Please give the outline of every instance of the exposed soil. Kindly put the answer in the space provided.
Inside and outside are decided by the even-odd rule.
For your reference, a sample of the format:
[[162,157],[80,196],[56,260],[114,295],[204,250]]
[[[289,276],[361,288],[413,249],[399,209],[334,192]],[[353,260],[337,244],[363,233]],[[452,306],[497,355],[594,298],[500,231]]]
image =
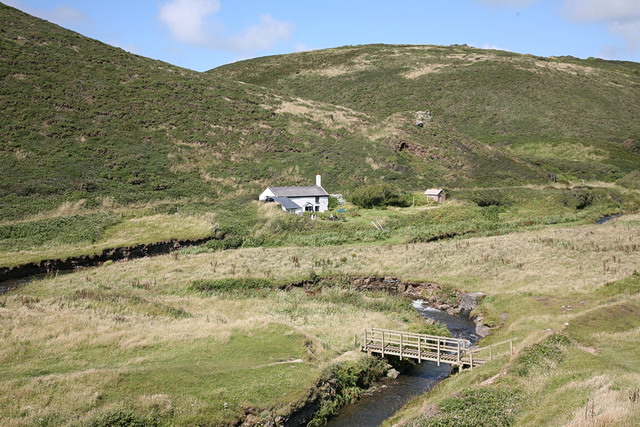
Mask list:
[[26,277],[56,272],[73,270],[79,267],[87,267],[99,265],[107,261],[115,261],[139,258],[166,254],[174,250],[186,247],[202,244],[213,239],[213,237],[191,240],[172,240],[125,247],[105,249],[100,254],[86,255],[61,259],[54,259],[44,260],[37,262],[28,263],[13,267],[0,267],[0,282],[11,280],[21,279]]
[[367,277],[327,278],[319,279],[315,281],[309,280],[284,285],[280,289],[288,289],[294,287],[302,287],[311,295],[321,292],[320,285],[326,282],[333,282],[345,280],[358,291],[384,291],[392,294],[404,296],[413,299],[422,299],[430,306],[453,315],[461,314],[467,317],[484,295],[479,293],[466,294],[458,290],[447,288],[432,282],[407,282],[392,276],[377,277],[372,275]]

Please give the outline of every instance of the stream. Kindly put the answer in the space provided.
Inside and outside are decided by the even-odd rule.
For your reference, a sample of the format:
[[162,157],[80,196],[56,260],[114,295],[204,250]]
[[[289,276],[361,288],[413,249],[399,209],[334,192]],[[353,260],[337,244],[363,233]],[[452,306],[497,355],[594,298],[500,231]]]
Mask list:
[[613,214],[615,215],[610,215],[603,217],[596,222],[596,224],[600,225],[605,223],[611,220],[618,218],[622,216],[622,214]]
[[[331,419],[326,426],[332,427],[377,426],[396,412],[408,401],[413,397],[424,393],[450,374],[451,366],[443,363],[439,368],[435,362],[425,361],[399,376],[394,380],[388,379],[374,391],[368,395],[363,396],[359,401],[343,408],[338,415]],[[473,321],[463,317],[450,315],[445,312],[423,305],[421,300],[417,300],[413,302],[414,308],[424,317],[443,323],[448,327],[453,337],[467,339],[474,343],[480,338],[475,333],[476,326]]]

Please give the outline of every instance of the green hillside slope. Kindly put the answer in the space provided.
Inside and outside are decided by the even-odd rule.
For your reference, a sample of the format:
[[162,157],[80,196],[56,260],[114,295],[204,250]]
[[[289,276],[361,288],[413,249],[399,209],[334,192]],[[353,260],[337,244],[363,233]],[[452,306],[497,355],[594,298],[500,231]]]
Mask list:
[[404,188],[418,189],[433,185],[491,185],[547,181],[545,172],[455,130],[445,123],[434,122],[427,130],[414,127],[412,113],[403,112],[380,119],[374,111],[361,111],[284,94],[259,86],[239,83],[216,75],[199,73],[135,55],[82,36],[0,4],[0,68],[1,90],[0,209],[0,218],[10,219],[57,207],[64,201],[86,200],[86,207],[97,206],[107,197],[121,204],[171,198],[210,199],[225,195],[253,198],[263,185],[309,183],[316,172],[323,172],[328,191],[347,192],[364,182],[391,181]]
[[343,105],[383,118],[399,112],[432,111],[433,122],[445,127],[454,128],[468,136],[507,150],[523,159],[568,179],[592,179],[613,180],[621,178],[638,167],[640,161],[640,64],[596,59],[580,60],[572,57],[548,58],[461,46],[366,45],[346,47],[247,60],[214,69],[209,74],[266,86],[306,98]]

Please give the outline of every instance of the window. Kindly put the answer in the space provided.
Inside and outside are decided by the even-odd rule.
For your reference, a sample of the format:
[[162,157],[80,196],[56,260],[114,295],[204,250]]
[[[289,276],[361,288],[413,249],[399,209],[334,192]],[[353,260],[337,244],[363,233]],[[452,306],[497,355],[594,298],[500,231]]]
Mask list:
[[315,196],[315,203],[318,204],[320,203],[320,198],[319,196]]
[[320,208],[319,206],[315,206],[315,211],[318,212],[319,212]]
[[313,210],[313,206],[309,205],[308,205],[306,206],[305,207],[305,211],[309,212],[313,212],[314,208]]

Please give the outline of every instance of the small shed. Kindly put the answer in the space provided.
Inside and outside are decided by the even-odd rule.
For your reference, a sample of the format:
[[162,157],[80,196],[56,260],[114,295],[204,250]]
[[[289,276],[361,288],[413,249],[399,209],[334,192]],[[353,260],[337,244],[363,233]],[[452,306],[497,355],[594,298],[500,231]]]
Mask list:
[[446,197],[445,193],[443,189],[427,189],[424,194],[429,198],[439,203],[444,202],[446,198]]

